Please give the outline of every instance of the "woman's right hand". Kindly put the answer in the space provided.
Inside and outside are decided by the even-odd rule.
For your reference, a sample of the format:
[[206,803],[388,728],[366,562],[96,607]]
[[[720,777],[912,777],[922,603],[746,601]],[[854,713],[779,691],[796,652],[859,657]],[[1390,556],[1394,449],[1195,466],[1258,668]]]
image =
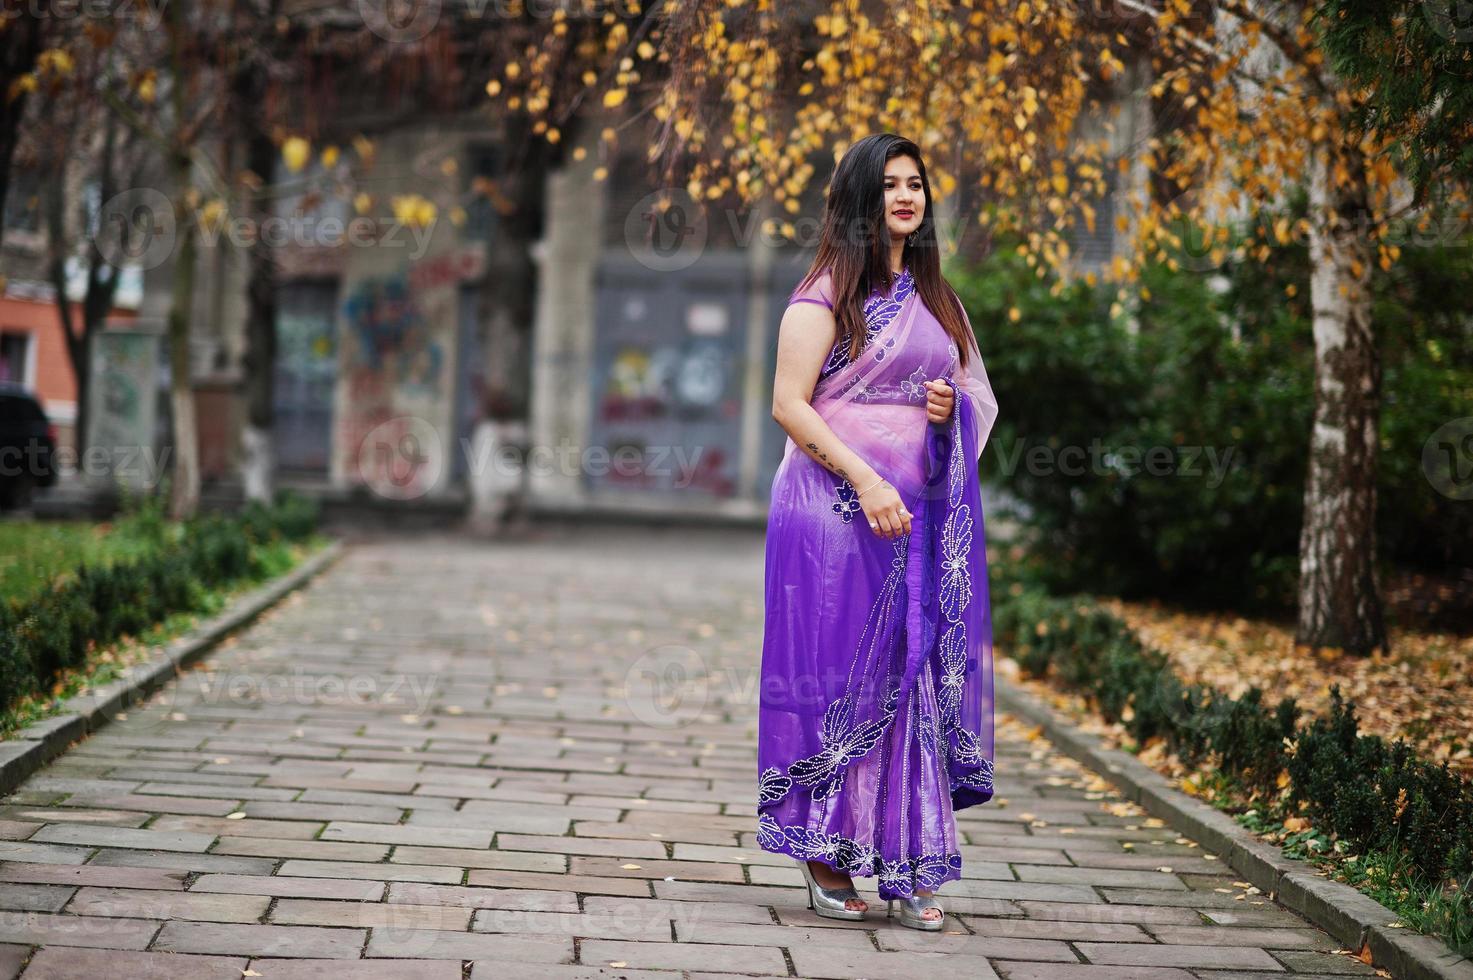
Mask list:
[[911,517],[898,492],[888,481],[882,481],[866,491],[857,498],[869,524],[876,535],[888,539],[892,539],[909,533],[911,529]]

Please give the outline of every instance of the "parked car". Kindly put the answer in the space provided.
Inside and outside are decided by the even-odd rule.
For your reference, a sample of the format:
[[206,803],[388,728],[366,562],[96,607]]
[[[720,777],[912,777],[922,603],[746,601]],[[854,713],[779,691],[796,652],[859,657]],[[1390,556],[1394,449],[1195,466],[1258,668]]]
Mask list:
[[30,506],[34,488],[54,486],[57,478],[54,462],[56,449],[56,427],[49,420],[35,395],[22,386],[13,382],[0,382],[0,509],[24,508]]

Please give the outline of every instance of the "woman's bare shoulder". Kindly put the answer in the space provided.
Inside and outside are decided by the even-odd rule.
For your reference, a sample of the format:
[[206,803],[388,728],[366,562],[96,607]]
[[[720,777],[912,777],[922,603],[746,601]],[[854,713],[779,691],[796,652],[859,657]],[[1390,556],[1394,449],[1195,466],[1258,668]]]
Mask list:
[[834,293],[832,272],[828,267],[816,270],[811,270],[792,292],[789,298],[789,304],[808,303],[825,307],[832,311]]

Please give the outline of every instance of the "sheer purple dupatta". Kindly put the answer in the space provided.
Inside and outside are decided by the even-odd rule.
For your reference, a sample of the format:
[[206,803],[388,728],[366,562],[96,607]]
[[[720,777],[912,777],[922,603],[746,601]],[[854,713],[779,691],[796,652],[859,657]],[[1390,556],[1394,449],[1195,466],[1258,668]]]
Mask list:
[[928,488],[924,505],[929,509],[919,573],[921,602],[917,613],[923,635],[937,634],[934,658],[940,662],[941,725],[947,741],[946,757],[953,810],[985,802],[993,796],[994,714],[993,645],[989,573],[978,469],[981,453],[997,415],[997,404],[974,344],[970,369],[959,367],[946,379],[958,393],[950,421],[929,426],[926,441]]

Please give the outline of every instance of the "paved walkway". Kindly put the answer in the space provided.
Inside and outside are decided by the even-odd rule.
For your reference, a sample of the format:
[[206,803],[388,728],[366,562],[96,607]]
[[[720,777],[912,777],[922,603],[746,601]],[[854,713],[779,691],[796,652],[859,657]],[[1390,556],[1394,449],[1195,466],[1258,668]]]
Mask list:
[[490,545],[446,535],[374,540],[354,546],[339,563],[156,698],[38,772],[0,807],[0,971],[32,980],[67,977],[316,978],[524,978],[728,976],[1113,980],[1373,975],[1320,932],[1239,883],[1223,863],[1143,814],[1013,720],[998,718],[998,800],[963,812],[965,878],[942,890],[955,914],[945,934],[921,934],[885,922],[833,923],[806,911],[797,868],[754,845],[754,745],[762,570],[760,534],[632,529],[549,533],[536,542]]

